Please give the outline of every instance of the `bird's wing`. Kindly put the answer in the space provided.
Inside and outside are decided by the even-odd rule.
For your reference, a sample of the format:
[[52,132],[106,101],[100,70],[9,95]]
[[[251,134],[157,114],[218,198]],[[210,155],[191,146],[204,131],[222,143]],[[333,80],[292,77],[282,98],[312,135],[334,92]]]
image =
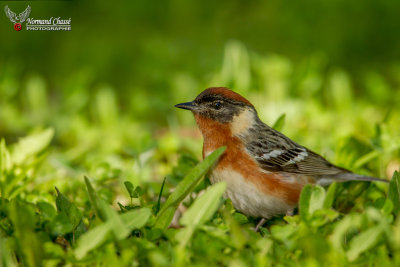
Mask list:
[[292,173],[301,174],[318,177],[335,175],[343,173],[351,173],[348,170],[335,166],[318,154],[306,148],[299,145],[284,135],[265,125],[266,126],[254,131],[258,134],[254,134],[252,138],[248,136],[246,149],[251,156],[256,159],[261,168],[267,171]]
[[298,146],[300,147],[288,148],[281,147],[271,148],[258,153],[254,157],[262,168],[268,171],[275,171],[291,173],[295,173],[314,176],[329,175],[335,175],[339,173],[350,172],[346,170],[338,167],[332,164],[322,157],[315,153],[305,148]]
[[5,7],[5,12],[8,18],[14,23],[16,23],[16,13],[12,12],[9,8],[7,4]]
[[313,178],[315,182],[322,185],[326,185],[334,181],[349,181],[353,180],[364,181],[373,181],[388,182],[379,178],[355,174],[348,170],[334,165],[318,154],[306,148],[299,145],[286,136],[264,124],[258,124],[258,126],[252,129],[248,135],[242,137],[247,145],[246,149],[251,156],[256,159],[260,167],[266,171],[273,172],[279,172],[290,173],[309,176]]
[[31,8],[28,4],[28,6],[24,11],[19,14],[20,22],[21,23],[23,23],[28,17],[31,11]]

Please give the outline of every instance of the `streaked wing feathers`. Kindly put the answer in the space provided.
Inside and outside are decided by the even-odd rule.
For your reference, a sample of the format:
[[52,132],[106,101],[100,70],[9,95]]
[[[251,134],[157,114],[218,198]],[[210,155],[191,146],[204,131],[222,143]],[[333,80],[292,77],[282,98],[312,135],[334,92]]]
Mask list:
[[[257,161],[259,164],[265,171],[294,173],[315,176],[325,176],[336,175],[340,173],[349,173],[348,170],[335,166],[319,155],[299,145],[291,140],[287,137],[266,125],[264,125],[255,132],[259,133],[252,138],[249,136],[246,137],[254,140],[248,140],[246,149]],[[262,137],[260,140],[260,133],[262,133]]]

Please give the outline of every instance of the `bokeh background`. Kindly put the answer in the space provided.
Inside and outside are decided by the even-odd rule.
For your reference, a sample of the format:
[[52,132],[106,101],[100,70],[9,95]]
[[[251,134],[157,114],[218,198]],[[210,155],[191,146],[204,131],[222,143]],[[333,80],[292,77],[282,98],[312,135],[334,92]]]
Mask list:
[[[379,266],[400,266],[399,177],[390,184],[357,182],[333,184],[327,191],[320,187],[305,187],[298,215],[273,218],[256,234],[252,229],[258,221],[236,212],[226,199],[216,213],[197,198],[210,183],[203,179],[174,212],[173,227],[163,231],[154,226],[155,215],[180,182],[201,159],[202,139],[190,112],[173,108],[175,104],[191,100],[208,86],[226,86],[242,94],[254,104],[262,120],[301,144],[321,154],[334,163],[358,173],[390,179],[400,165],[400,0],[260,1],[205,0],[201,1],[0,1],[0,265],[43,266],[174,266],[266,266],[270,264],[310,266],[347,266],[350,262],[365,267],[376,261]],[[30,17],[36,19],[59,17],[72,20],[72,32],[25,31],[16,32],[3,10],[6,5],[18,15],[30,4],[32,11]],[[128,222],[121,223],[122,216],[140,208],[152,214],[145,226],[131,226],[139,216],[129,219],[130,228],[123,234]],[[179,228],[179,216],[203,214],[201,225]],[[101,217],[96,203],[101,200],[102,207],[114,220]],[[213,207],[217,208],[221,193],[214,195]],[[84,175],[93,186],[87,193]]]
[[81,181],[82,175],[86,174],[101,179],[131,180],[137,183],[141,180],[158,183],[170,172],[182,153],[200,159],[201,139],[190,113],[172,108],[174,104],[190,100],[205,88],[212,86],[227,86],[248,97],[256,106],[262,119],[271,126],[282,114],[286,115],[282,131],[297,141],[322,154],[339,165],[368,174],[369,170],[378,170],[381,177],[389,176],[394,166],[398,166],[400,77],[400,1],[379,1],[324,1],[310,0],[298,2],[270,1],[123,1],[119,3],[83,1],[0,1],[2,10],[6,4],[17,14],[23,11],[28,4],[32,6],[31,18],[41,19],[51,17],[72,18],[72,32],[15,31],[12,24],[2,11],[0,18],[0,134],[8,144],[13,144],[21,137],[49,127],[55,130],[44,182],[45,186],[71,184],[71,180]]

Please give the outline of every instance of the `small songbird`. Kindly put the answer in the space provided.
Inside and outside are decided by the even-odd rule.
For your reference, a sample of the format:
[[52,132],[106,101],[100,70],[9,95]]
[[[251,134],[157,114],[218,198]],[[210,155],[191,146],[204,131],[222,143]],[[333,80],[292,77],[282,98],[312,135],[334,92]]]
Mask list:
[[212,184],[224,180],[227,184],[226,197],[231,199],[235,209],[249,216],[259,217],[266,219],[278,214],[290,213],[297,204],[302,187],[308,183],[314,184],[327,185],[335,181],[349,181],[353,180],[368,181],[387,181],[377,178],[355,174],[350,171],[332,164],[316,153],[298,144],[279,132],[265,124],[260,120],[254,107],[249,101],[240,95],[224,87],[216,87],[207,89],[198,95],[194,101],[175,105],[175,107],[189,110],[193,112],[197,124],[200,129],[204,139],[203,150],[203,159],[219,147],[226,146],[226,150],[217,163],[210,171],[210,179]]

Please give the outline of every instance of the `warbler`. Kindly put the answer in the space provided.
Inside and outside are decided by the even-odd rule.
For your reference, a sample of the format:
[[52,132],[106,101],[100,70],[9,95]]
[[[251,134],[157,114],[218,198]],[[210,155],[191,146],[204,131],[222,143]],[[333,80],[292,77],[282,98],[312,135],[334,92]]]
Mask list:
[[231,90],[223,87],[215,87],[207,89],[198,95],[194,101],[175,105],[176,108],[191,110],[204,139],[203,148],[203,158],[224,145],[226,150],[215,165],[210,171],[209,176],[212,184],[224,180],[227,184],[226,197],[231,199],[235,209],[247,215],[267,219],[279,214],[291,213],[293,209],[297,204],[302,188],[309,183],[314,184],[327,185],[335,181],[341,182],[354,180],[367,181],[387,181],[377,178],[355,174],[348,170],[334,165],[321,156],[307,148],[298,144],[283,134],[270,127],[261,121],[254,106],[245,98]]

